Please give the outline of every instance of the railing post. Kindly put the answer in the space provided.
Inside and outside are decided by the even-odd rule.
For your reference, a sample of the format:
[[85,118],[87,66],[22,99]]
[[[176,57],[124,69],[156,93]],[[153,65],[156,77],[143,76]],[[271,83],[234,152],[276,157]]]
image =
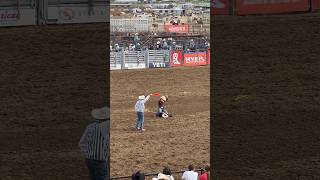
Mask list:
[[[125,67],[125,55],[124,48],[122,48],[121,53],[120,59],[121,63],[121,69],[124,69]],[[119,53],[118,51],[117,53]]]
[[145,56],[146,68],[150,67],[149,66],[149,49],[146,49],[145,54]]

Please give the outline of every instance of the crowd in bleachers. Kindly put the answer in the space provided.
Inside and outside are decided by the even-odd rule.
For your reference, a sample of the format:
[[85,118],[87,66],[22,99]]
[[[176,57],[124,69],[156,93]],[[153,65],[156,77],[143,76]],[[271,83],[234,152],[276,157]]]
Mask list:
[[154,35],[146,36],[148,37],[144,36],[143,35],[144,39],[141,38],[137,32],[134,36],[126,41],[122,40],[119,39],[115,41],[111,41],[110,48],[111,52],[112,51],[118,52],[123,50],[126,51],[130,51],[153,50],[191,50],[189,51],[202,50],[209,49],[210,47],[210,43],[208,38],[204,36],[200,37],[187,37],[183,38],[171,37],[157,37]]

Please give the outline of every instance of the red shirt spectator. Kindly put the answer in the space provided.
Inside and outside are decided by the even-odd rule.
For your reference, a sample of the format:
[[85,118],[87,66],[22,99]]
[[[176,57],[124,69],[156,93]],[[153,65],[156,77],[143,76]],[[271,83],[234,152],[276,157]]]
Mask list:
[[199,180],[209,180],[209,178],[210,166],[208,165],[206,165],[204,169],[204,173],[200,175],[200,176]]
[[207,172],[206,172],[201,175],[199,180],[209,180],[208,176],[209,178],[209,176]]

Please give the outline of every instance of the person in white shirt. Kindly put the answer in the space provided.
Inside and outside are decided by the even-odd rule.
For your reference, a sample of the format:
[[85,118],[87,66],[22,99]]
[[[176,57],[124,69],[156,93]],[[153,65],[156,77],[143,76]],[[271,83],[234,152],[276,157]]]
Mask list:
[[194,171],[194,167],[193,165],[189,165],[188,167],[188,171],[185,171],[182,176],[182,180],[197,180],[198,178],[198,173]]
[[143,95],[139,96],[137,101],[135,105],[135,110],[137,114],[136,129],[138,130],[145,131],[144,126],[144,116],[145,104],[149,99],[152,94],[150,94],[146,97]]

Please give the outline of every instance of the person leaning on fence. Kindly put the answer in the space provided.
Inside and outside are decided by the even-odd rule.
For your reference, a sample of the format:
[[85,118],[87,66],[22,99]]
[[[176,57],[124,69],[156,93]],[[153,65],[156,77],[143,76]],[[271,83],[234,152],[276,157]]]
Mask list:
[[86,158],[85,162],[89,170],[90,180],[104,180],[109,179],[109,168],[108,163],[109,157],[108,153],[109,149],[108,144],[109,146],[109,124],[110,120],[109,113],[109,107],[102,107],[104,108],[96,109],[92,110],[91,114],[94,119],[94,121],[87,126],[80,140],[79,145],[81,151]]
[[169,167],[164,167],[163,171],[161,172],[169,178],[169,180],[174,180],[174,176],[173,178],[172,173]]
[[197,180],[198,176],[198,173],[194,171],[194,167],[193,165],[189,165],[188,168],[188,170],[184,172],[182,176],[182,180]]
[[144,126],[144,118],[145,104],[149,99],[152,94],[150,94],[146,97],[143,95],[139,96],[137,101],[135,105],[135,110],[137,114],[136,129],[138,130],[145,131]]
[[137,173],[132,174],[131,179],[132,180],[145,180],[146,178],[145,179],[145,174],[143,172],[139,171],[135,172]]
[[200,176],[199,180],[209,180],[210,178],[210,174],[209,176],[210,171],[210,167],[211,166],[207,165],[204,167],[204,171]]

